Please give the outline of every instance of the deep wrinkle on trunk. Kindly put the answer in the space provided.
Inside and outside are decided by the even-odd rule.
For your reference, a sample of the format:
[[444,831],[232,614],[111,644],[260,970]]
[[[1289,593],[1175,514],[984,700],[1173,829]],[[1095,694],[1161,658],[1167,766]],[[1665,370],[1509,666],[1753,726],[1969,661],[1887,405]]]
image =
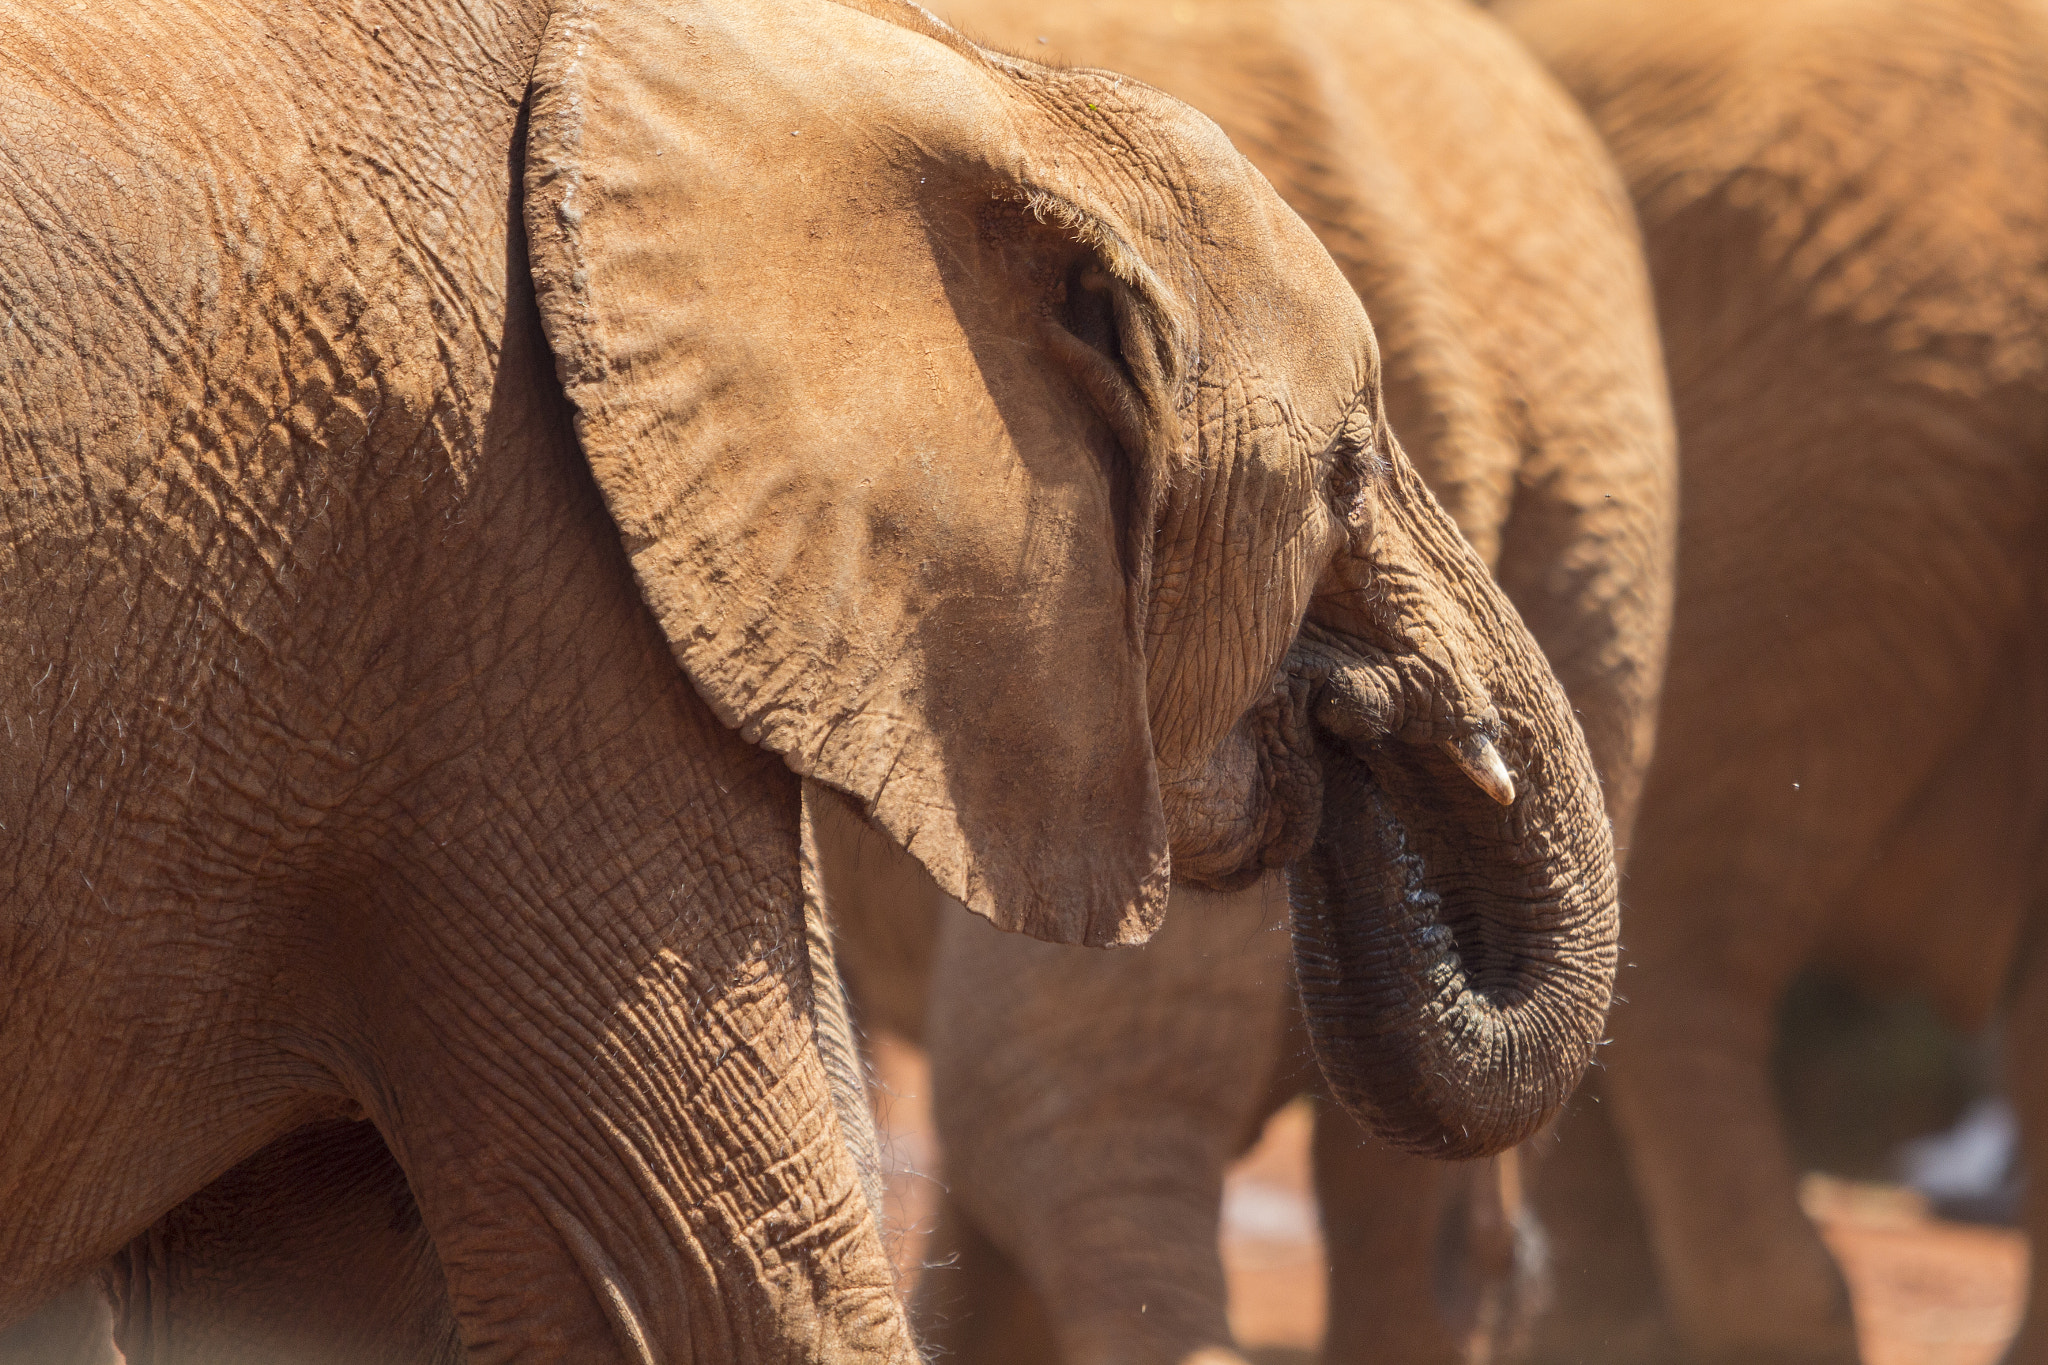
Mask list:
[[[1392,457],[1397,495],[1332,575],[1290,660],[1296,676],[1308,682],[1323,778],[1323,816],[1313,849],[1291,869],[1297,975],[1315,1054],[1333,1095],[1394,1145],[1426,1155],[1466,1159],[1500,1152],[1532,1136],[1574,1089],[1602,1032],[1617,957],[1618,907],[1612,845],[1591,760],[1569,706],[1518,615],[1398,452]],[[1517,794],[1505,808],[1480,790],[1443,748],[1479,736],[1496,745],[1514,775]],[[1422,623],[1404,638],[1402,622]]]

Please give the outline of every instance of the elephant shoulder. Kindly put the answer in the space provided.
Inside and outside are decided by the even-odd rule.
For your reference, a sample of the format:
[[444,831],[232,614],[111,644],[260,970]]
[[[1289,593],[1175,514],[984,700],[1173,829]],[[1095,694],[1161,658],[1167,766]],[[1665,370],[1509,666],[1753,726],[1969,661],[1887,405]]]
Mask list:
[[384,448],[411,448],[434,421],[488,396],[490,358],[504,315],[513,108],[494,92],[365,73],[314,13],[285,16],[258,5],[225,7],[202,23],[191,7],[100,7],[88,12],[25,4],[0,13],[0,251],[0,352],[0,452],[48,469],[53,460],[102,491],[171,482],[200,487],[208,461],[235,476],[264,464],[275,481],[283,451],[356,449],[381,422]]

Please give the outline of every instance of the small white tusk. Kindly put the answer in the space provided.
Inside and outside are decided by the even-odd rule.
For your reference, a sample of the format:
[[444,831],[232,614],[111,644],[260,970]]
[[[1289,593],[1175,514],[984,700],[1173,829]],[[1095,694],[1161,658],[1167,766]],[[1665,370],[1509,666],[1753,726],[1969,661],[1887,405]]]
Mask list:
[[1460,741],[1442,741],[1442,748],[1477,786],[1500,805],[1509,806],[1515,801],[1516,791],[1513,777],[1493,743],[1483,735],[1473,734]]

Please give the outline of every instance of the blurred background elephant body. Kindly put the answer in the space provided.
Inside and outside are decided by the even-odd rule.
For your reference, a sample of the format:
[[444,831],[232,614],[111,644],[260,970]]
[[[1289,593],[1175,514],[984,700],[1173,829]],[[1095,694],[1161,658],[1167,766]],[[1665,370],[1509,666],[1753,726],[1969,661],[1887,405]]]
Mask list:
[[[998,43],[1149,79],[1214,117],[1325,242],[1376,320],[1391,421],[1412,461],[1491,567],[1557,671],[1587,735],[1622,847],[1651,748],[1670,603],[1675,483],[1670,422],[1640,253],[1620,182],[1578,112],[1499,26],[1461,3],[988,3],[952,3],[945,17]],[[845,964],[863,1022],[925,1039],[948,1195],[917,1299],[920,1330],[939,1348],[969,1361],[1161,1362],[1224,1358],[1232,1351],[1217,1240],[1222,1173],[1276,1105],[1319,1084],[1293,1000],[1285,890],[1277,878],[1230,897],[1176,891],[1167,929],[1141,952],[1083,956],[991,933],[919,900],[914,887],[860,886],[838,903]],[[1460,1361],[1475,1339],[1508,1332],[1535,1289],[1490,1167],[1429,1162],[1373,1140],[1339,1105],[1317,1109],[1316,1174],[1331,1258],[1329,1360]]]
[[1584,740],[1539,650],[1387,432],[1373,332],[1329,256],[1210,123],[1146,87],[984,52],[912,5],[606,0],[311,10],[162,1],[86,11],[25,1],[0,12],[1,203],[8,382],[0,397],[0,836],[11,878],[0,906],[0,1323],[15,1321],[100,1266],[136,1359],[176,1357],[184,1304],[339,1288],[350,1248],[398,1249],[369,1267],[377,1352],[501,1359],[908,1359],[912,1350],[825,1064],[824,965],[805,930],[800,777],[843,800],[957,900],[1006,928],[1091,945],[1142,941],[1163,912],[1169,878],[1239,886],[1297,858],[1316,869],[1309,1019],[1337,1094],[1400,1119],[1409,1144],[1481,1155],[1526,1138],[1562,1103],[1592,1053],[1609,996],[1616,929],[1612,849]]
[[1680,580],[1658,747],[1631,851],[1625,982],[1593,1103],[1575,1105],[1534,1187],[1554,1236],[1560,1303],[1540,1342],[1543,1360],[1843,1365],[1860,1358],[1844,1281],[1795,1197],[1795,1166],[1768,1073],[1779,1000],[1803,966],[1933,1002],[1961,1029],[2001,1020],[2005,1071],[2032,1173],[2026,1218],[2036,1246],[2030,1309],[2009,1360],[2048,1361],[2042,1289],[2048,1228],[2048,968],[2040,922],[2048,792],[2048,582],[2041,534],[2048,461],[2048,20],[2039,7],[1988,0],[1624,4],[1593,0],[1525,0],[1498,9],[1583,102],[1626,175],[1643,223],[1672,383],[1682,460]]

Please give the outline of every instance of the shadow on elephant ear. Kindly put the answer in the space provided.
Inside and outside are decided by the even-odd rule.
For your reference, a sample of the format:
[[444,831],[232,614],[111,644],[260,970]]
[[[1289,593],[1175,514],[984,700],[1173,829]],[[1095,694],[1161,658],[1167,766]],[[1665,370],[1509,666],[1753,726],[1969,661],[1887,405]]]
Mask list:
[[[1015,573],[991,573],[973,556],[918,564],[921,578],[943,573],[951,590],[934,596],[911,630],[933,686],[941,695],[982,698],[984,724],[935,732],[948,798],[964,811],[988,804],[988,771],[987,732],[1005,727],[1005,717],[1033,716],[1073,761],[1092,752],[1097,774],[1122,774],[1120,808],[1156,807],[1158,775],[1150,728],[1144,722],[1143,618],[1155,523],[1166,480],[1164,443],[1133,408],[1149,406],[1126,381],[1109,393],[1082,373],[1087,367],[1131,375],[1117,313],[1105,296],[1130,292],[1117,282],[1106,283],[1095,250],[1018,199],[992,198],[975,214],[938,214],[925,226],[940,284],[997,419],[1030,483],[1097,487],[1056,510],[1099,517],[1100,525],[1075,525],[1072,515],[1055,515],[1038,499],[1019,499],[1022,558],[1041,562],[1049,581],[1067,541],[1083,539],[1112,549],[1116,581],[1094,585],[1120,592],[1095,613],[1121,616],[1121,626],[1080,632],[1056,599],[1019,602]],[[1016,780],[1006,795],[1015,818],[963,824],[962,834],[980,865],[1029,865],[1034,859],[1036,783]],[[1062,846],[1063,863],[1106,863],[1081,874],[1105,887],[1123,879],[1127,851],[1081,843]],[[1087,692],[1115,678],[1088,702],[1049,693],[1042,668],[1023,666],[1026,658],[1053,659],[1066,658],[1066,672]],[[892,548],[890,518],[876,514],[868,525],[874,551],[913,552],[914,542]],[[1120,699],[1134,724],[1104,726],[1100,707],[1126,686],[1132,692]],[[934,482],[945,481],[956,451],[921,452]],[[1047,366],[1044,355],[1064,332],[1063,362]],[[1039,300],[1053,301],[1052,315],[1038,315]],[[991,278],[1013,286],[991,290]]]

